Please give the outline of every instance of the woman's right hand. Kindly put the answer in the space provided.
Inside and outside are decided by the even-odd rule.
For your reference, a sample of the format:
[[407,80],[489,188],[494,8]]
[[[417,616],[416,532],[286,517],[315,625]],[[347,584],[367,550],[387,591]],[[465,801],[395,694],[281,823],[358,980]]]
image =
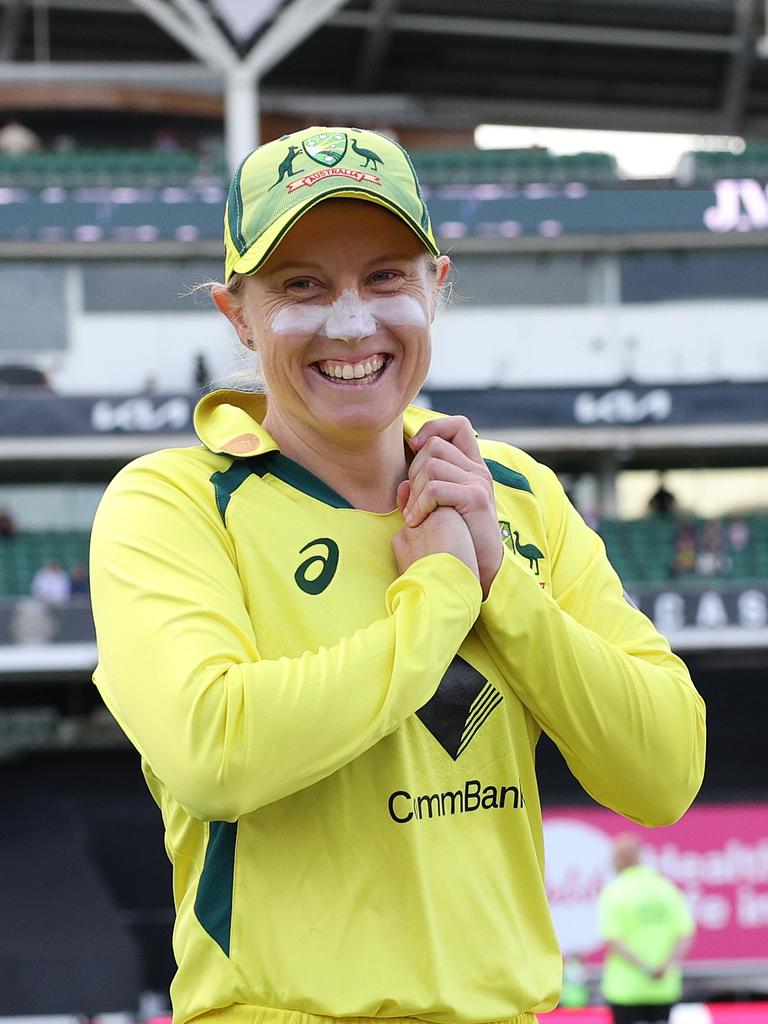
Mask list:
[[[458,511],[450,507],[438,506],[416,527],[405,526],[392,538],[392,547],[398,568],[401,574],[415,561],[430,554],[445,552],[454,555],[467,565],[479,580],[479,568],[473,540],[465,521]],[[409,483],[405,481],[398,487],[397,500],[401,513],[407,503],[410,490]]]

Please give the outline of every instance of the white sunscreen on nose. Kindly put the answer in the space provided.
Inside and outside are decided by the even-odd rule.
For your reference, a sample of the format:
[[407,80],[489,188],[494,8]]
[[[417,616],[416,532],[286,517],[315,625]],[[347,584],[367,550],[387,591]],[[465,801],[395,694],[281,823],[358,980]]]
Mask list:
[[427,323],[426,313],[416,299],[411,296],[396,294],[379,296],[364,302],[352,289],[347,289],[329,307],[305,303],[285,308],[276,313],[271,320],[272,330],[278,334],[323,334],[327,337],[345,340],[352,340],[372,335],[379,325],[386,327],[425,327]]
[[367,337],[375,333],[377,326],[376,320],[372,317],[367,305],[352,289],[346,289],[329,308],[324,332],[327,337],[336,339],[349,340]]

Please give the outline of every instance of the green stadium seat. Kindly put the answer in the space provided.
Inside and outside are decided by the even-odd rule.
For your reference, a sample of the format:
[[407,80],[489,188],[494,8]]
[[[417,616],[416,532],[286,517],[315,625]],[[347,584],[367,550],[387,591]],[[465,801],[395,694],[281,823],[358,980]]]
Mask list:
[[[768,575],[768,513],[743,516],[750,530],[750,540],[742,551],[725,549],[726,557],[722,570],[717,575],[701,577],[692,572],[682,577],[675,577],[673,570],[679,525],[683,520],[658,516],[635,520],[605,520],[600,525],[599,531],[604,541],[609,559],[625,583],[676,581],[719,581],[739,582],[764,580]],[[704,526],[706,519],[687,520],[696,528]],[[729,522],[727,518],[723,520],[724,527]]]
[[67,570],[76,562],[88,563],[89,535],[88,531],[26,531],[0,541],[0,596],[29,596],[33,575],[46,561],[55,558]]

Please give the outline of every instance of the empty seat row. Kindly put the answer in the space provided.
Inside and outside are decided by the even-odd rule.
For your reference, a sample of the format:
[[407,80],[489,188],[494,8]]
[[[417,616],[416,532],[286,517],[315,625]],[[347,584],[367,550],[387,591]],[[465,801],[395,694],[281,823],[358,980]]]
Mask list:
[[[143,186],[186,185],[202,175],[226,182],[228,174],[223,156],[203,156],[187,150],[152,150],[103,148],[75,150],[70,152],[39,152],[18,157],[0,156],[0,187],[44,188],[48,186],[77,187],[94,185],[139,187]],[[618,176],[615,158],[605,153],[583,153],[568,155],[554,155],[544,148],[534,147],[527,149],[482,150],[478,149],[417,151],[412,154],[414,165],[423,183],[430,187],[471,184],[514,184],[582,182],[595,185],[616,183]]]

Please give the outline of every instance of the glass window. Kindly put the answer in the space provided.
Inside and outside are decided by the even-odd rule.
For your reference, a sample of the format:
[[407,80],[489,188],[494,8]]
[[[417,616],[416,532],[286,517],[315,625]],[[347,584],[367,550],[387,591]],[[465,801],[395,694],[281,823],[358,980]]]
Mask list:
[[44,263],[11,264],[0,261],[0,350],[33,353],[66,348],[67,339],[66,324],[65,272],[63,266]]
[[462,305],[478,305],[482,306],[580,304],[588,302],[590,291],[590,275],[594,270],[594,261],[577,256],[520,256],[457,254],[453,276],[454,300]]
[[86,312],[131,311],[182,311],[195,309],[195,303],[209,305],[209,298],[203,294],[194,297],[188,294],[191,288],[203,281],[223,279],[223,262],[214,260],[192,260],[162,261],[153,259],[144,261],[117,261],[101,263],[83,263],[83,301]]
[[670,300],[728,298],[768,298],[768,250],[755,250],[749,249],[713,252],[662,252],[625,254],[620,258],[621,292],[623,302],[654,302]]

